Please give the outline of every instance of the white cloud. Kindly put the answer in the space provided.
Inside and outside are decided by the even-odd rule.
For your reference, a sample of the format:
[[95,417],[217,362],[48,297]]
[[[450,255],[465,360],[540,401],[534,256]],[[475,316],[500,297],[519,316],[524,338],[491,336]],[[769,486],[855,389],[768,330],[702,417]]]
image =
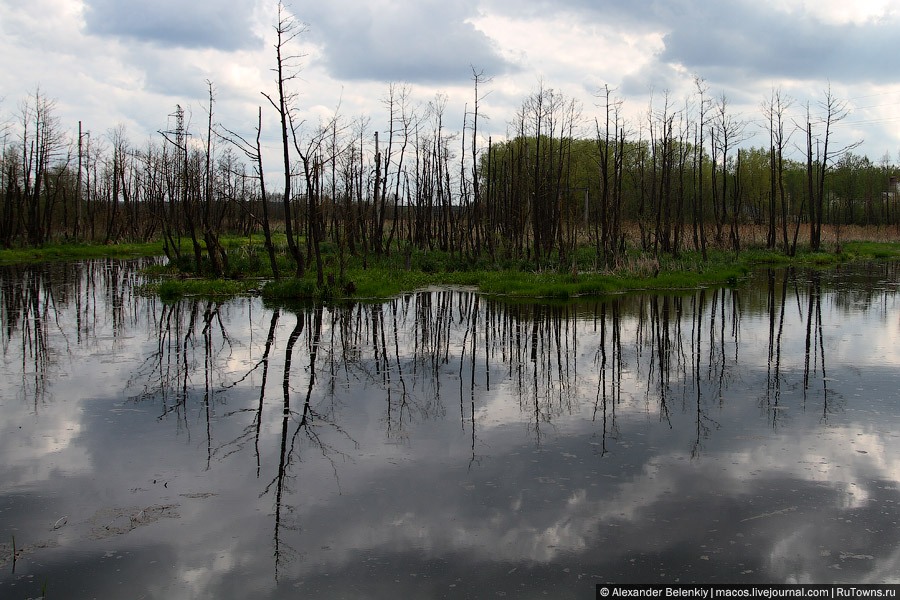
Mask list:
[[898,13],[898,8],[894,0],[856,0],[850,3],[840,0],[824,0],[813,2],[806,0],[766,0],[760,4],[766,4],[768,9],[780,12],[786,15],[820,19],[825,22],[836,24],[860,24],[873,23],[896,17]]
[[[809,100],[814,106],[829,82],[844,99],[873,97],[874,101],[853,101],[854,111],[838,133],[849,141],[866,139],[859,151],[876,160],[900,147],[895,113],[900,101],[900,76],[884,67],[885,50],[893,41],[900,17],[893,3],[885,0],[848,4],[834,0],[814,4],[798,0],[786,4],[732,0],[715,4],[691,0],[676,3],[618,2],[469,0],[461,3],[341,0],[296,8],[296,17],[309,25],[293,49],[304,56],[295,89],[302,116],[313,123],[340,103],[344,117],[371,116],[374,128],[382,129],[387,114],[382,101],[390,82],[409,82],[414,103],[424,104],[439,91],[449,96],[446,122],[460,129],[466,105],[472,101],[471,66],[493,79],[485,87],[483,134],[501,136],[525,97],[541,83],[581,101],[588,119],[599,111],[592,93],[605,83],[617,89],[632,120],[646,110],[649,90],[668,90],[679,103],[693,92],[693,75],[704,76],[713,95],[725,90],[740,114],[758,119],[759,105],[774,84],[788,90],[802,107]],[[38,86],[56,101],[62,124],[74,132],[80,119],[96,135],[124,122],[135,143],[156,135],[177,102],[202,113],[208,78],[218,90],[216,111],[222,122],[249,135],[256,120],[256,107],[265,103],[259,92],[272,90],[274,2],[230,0],[225,4],[161,2],[116,3],[109,0],[37,0],[26,7],[12,0],[0,0],[0,55],[5,56],[0,85],[5,120],[9,120],[18,102]],[[269,131],[272,112],[264,112],[264,130]]]

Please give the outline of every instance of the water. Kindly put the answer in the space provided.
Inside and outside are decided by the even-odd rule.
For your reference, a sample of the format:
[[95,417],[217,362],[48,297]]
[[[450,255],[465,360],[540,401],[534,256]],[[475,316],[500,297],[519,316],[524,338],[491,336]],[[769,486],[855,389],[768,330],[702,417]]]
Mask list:
[[629,295],[572,304],[506,304],[463,291],[436,290],[410,294],[386,303],[332,306],[266,306],[256,297],[221,303],[187,298],[171,305],[134,293],[141,277],[134,263],[97,261],[49,267],[3,269],[0,386],[0,597],[271,598],[340,598],[593,597],[597,582],[898,582],[900,578],[900,369],[900,267],[895,264],[861,264],[830,271],[762,271],[736,289],[709,289],[669,295]]

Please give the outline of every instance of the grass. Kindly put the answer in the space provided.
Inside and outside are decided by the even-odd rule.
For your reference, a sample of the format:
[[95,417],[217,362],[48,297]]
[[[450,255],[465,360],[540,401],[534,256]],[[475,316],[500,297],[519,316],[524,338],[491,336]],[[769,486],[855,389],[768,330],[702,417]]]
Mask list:
[[261,283],[247,280],[213,279],[191,278],[193,279],[165,279],[142,285],[137,292],[144,295],[158,295],[164,301],[174,301],[186,296],[209,298],[218,298],[252,294],[258,291]]
[[696,252],[685,252],[678,256],[653,259],[637,253],[630,253],[615,270],[597,270],[589,267],[566,271],[538,267],[526,261],[515,263],[487,264],[483,260],[468,264],[460,259],[437,252],[405,259],[397,256],[369,262],[364,270],[359,264],[347,267],[341,282],[332,264],[325,269],[330,281],[320,288],[316,286],[313,273],[308,272],[305,278],[268,282],[262,290],[263,296],[270,299],[320,298],[333,299],[348,297],[378,299],[389,298],[401,293],[430,286],[463,286],[476,288],[484,294],[517,298],[565,299],[642,290],[667,289],[691,289],[712,285],[735,285],[758,266],[827,266],[860,259],[881,259],[900,258],[900,242],[846,242],[839,253],[799,251],[793,258],[776,251],[750,249],[736,255],[732,251],[710,250],[706,262]]
[[849,258],[857,258],[864,259],[868,258],[881,259],[891,259],[900,258],[900,243],[892,242],[856,241],[845,243],[842,248],[842,254]]
[[[630,250],[613,270],[597,268],[593,248],[586,246],[577,250],[574,265],[560,271],[555,263],[538,264],[529,260],[479,258],[474,260],[442,251],[398,253],[385,257],[346,256],[342,277],[337,249],[330,243],[323,243],[324,285],[316,285],[314,266],[309,264],[304,278],[290,277],[295,268],[287,253],[284,237],[276,238],[277,262],[282,279],[274,280],[261,235],[249,240],[234,236],[222,240],[229,249],[229,266],[225,278],[188,277],[189,273],[198,271],[188,255],[179,264],[153,267],[148,272],[154,280],[141,288],[141,293],[158,295],[168,302],[188,295],[213,298],[260,293],[268,300],[279,301],[301,299],[382,299],[429,286],[463,286],[475,288],[485,294],[515,298],[565,299],[631,291],[661,289],[689,289],[711,285],[733,285],[759,266],[785,266],[790,265],[827,266],[860,259],[900,259],[900,243],[894,228],[841,229],[840,236],[828,229],[823,230],[823,251],[812,253],[802,246],[795,257],[764,249],[751,226],[743,238],[746,249],[736,255],[733,251],[710,249],[706,261],[697,252],[687,251],[676,257],[666,255],[656,258]],[[130,257],[162,254],[161,244],[60,245],[34,250],[0,250],[0,264],[41,260],[69,260],[100,257]]]
[[40,248],[17,248],[0,250],[0,265],[77,260],[100,258],[132,258],[163,255],[162,242],[140,243],[92,244],[80,243],[76,244],[68,243],[50,244]]
[[262,294],[269,299],[284,299],[310,297],[334,298],[347,297],[381,299],[395,296],[400,293],[430,286],[457,286],[472,287],[487,295],[527,298],[541,298],[564,299],[637,290],[691,288],[705,285],[735,283],[750,272],[752,266],[724,259],[704,263],[693,257],[685,257],[676,261],[669,261],[663,265],[636,258],[616,271],[574,272],[561,272],[556,270],[517,268],[508,266],[489,268],[479,264],[468,270],[462,267],[451,270],[424,270],[412,266],[405,268],[399,260],[384,260],[365,269],[358,267],[346,269],[343,284],[334,277],[335,283],[317,289],[312,274],[301,280],[293,279],[267,283]]

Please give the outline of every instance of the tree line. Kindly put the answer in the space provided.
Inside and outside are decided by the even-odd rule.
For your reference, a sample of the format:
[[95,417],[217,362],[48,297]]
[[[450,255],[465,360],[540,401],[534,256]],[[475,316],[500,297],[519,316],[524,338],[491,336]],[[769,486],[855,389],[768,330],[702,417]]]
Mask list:
[[[502,140],[483,139],[480,106],[489,78],[472,68],[473,97],[455,126],[447,112],[448,98],[440,93],[425,104],[413,103],[409,86],[391,83],[382,101],[387,127],[377,132],[367,117],[347,118],[338,114],[313,126],[299,120],[298,61],[290,49],[304,29],[282,7],[276,27],[274,89],[262,92],[254,131],[238,131],[215,119],[216,89],[209,81],[205,121],[199,128],[186,123],[184,107],[176,106],[159,134],[140,147],[130,142],[122,126],[98,136],[82,130],[70,135],[56,117],[54,101],[39,90],[21,102],[18,117],[3,130],[0,164],[0,241],[5,248],[69,241],[109,243],[161,239],[169,260],[220,275],[229,273],[229,256],[220,239],[223,234],[262,235],[273,275],[282,277],[276,255],[286,249],[298,277],[314,268],[320,286],[324,280],[323,248],[335,256],[342,270],[348,255],[360,258],[438,250],[468,261],[513,262],[567,268],[589,248],[593,268],[615,268],[632,247],[654,256],[715,248],[742,250],[742,226],[751,223],[767,228],[766,246],[794,255],[800,242],[820,250],[823,224],[900,225],[895,168],[887,155],[876,163],[853,152],[859,144],[835,146],[834,127],[848,115],[847,105],[827,89],[816,106],[805,105],[805,120],[788,117],[795,102],[777,89],[759,105],[770,141],[766,147],[746,147],[752,125],[731,109],[726,95],[713,96],[704,81],[696,77],[694,94],[677,101],[668,94],[653,98],[640,119],[625,119],[622,101],[609,86],[598,91],[599,116],[586,118],[579,102],[542,84],[524,99]],[[263,123],[278,123],[279,164],[266,164],[261,139]]]

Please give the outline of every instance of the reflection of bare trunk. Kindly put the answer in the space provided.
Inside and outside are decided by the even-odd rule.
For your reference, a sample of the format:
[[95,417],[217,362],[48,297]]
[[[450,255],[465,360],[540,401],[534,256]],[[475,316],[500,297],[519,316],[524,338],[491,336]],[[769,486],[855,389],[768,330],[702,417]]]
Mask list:
[[823,419],[827,418],[829,410],[828,387],[828,379],[826,371],[823,326],[821,310],[821,289],[818,274],[815,279],[816,289],[816,313],[818,338],[820,353],[822,377],[823,395]]
[[[199,308],[199,301],[191,301],[191,310],[189,322],[184,334],[181,349],[181,375],[180,380],[181,384],[181,388],[176,405],[178,408],[185,406],[188,398],[190,377],[191,369],[188,360],[189,348],[192,344],[195,326]],[[187,423],[185,414],[185,423]]]
[[[287,463],[289,459],[287,443],[288,437],[288,427],[290,415],[290,378],[293,350],[294,346],[302,331],[304,322],[302,315],[298,315],[295,326],[290,334],[285,351],[285,361],[282,384],[283,398],[283,409],[279,463],[278,469],[274,483],[276,483],[275,512],[274,550],[275,564],[275,576],[277,582],[281,556],[281,545],[280,536],[282,521],[283,496],[286,476]],[[266,488],[266,492],[272,484]]]
[[458,373],[459,385],[460,427],[465,430],[465,379],[464,375],[465,359],[470,337],[472,346],[471,371],[471,390],[473,411],[472,416],[474,421],[474,392],[475,370],[475,338],[477,334],[477,313],[478,297],[473,294],[465,294],[464,299],[465,310],[462,314],[465,329],[460,347],[459,374]]
[[260,361],[263,367],[258,406],[254,427],[255,431],[254,442],[257,469],[256,473],[259,478],[261,465],[259,447],[259,441],[262,419],[262,415],[269,365],[269,356],[274,341],[276,328],[280,313],[280,309],[275,309],[272,315],[264,349],[263,355]]
[[[618,301],[611,301],[610,334],[611,340],[607,341],[607,303],[601,303],[599,316],[600,334],[600,376],[598,380],[598,389],[592,418],[596,420],[598,409],[602,411],[601,457],[607,453],[606,441],[608,433],[616,429],[616,406],[620,400],[622,368],[621,357],[621,332],[619,314],[620,305]],[[609,381],[607,364],[610,359],[612,364],[609,369],[612,373],[611,381]],[[611,352],[606,351],[608,343],[611,347]]]
[[662,306],[660,306],[660,296],[652,295],[649,300],[650,315],[650,342],[651,346],[650,366],[648,370],[646,391],[649,397],[650,390],[654,388],[652,381],[655,370],[658,378],[656,388],[658,392],[659,402],[660,418],[665,420],[671,429],[672,425],[668,405],[669,369],[671,359],[668,353],[668,308],[666,299],[662,299]]
[[821,366],[823,397],[823,420],[827,420],[829,412],[828,389],[825,362],[823,328],[821,309],[821,283],[820,274],[816,272],[811,272],[808,293],[807,326],[806,330],[803,387],[805,401],[810,384],[810,375],[818,370],[817,363],[821,360]]
[[212,456],[212,449],[211,416],[210,411],[211,397],[214,393],[211,384],[211,370],[213,368],[213,359],[211,329],[210,325],[214,316],[213,306],[207,305],[204,317],[205,325],[203,329],[204,353],[204,390],[203,403],[205,415],[207,443],[207,462],[206,469],[209,470]]
[[49,328],[50,323],[57,322],[56,305],[52,293],[52,282],[49,274],[35,268],[25,267],[20,273],[17,268],[14,279],[22,282],[18,285],[12,286],[0,296],[4,304],[2,308],[5,323],[3,337],[4,355],[7,345],[14,335],[17,323],[21,324],[20,334],[21,346],[22,386],[25,397],[32,395],[33,409],[36,415],[47,394],[48,370],[51,365],[50,355]]
[[533,405],[534,427],[537,443],[540,444],[541,440],[541,432],[540,428],[541,420],[541,415],[539,393],[539,376],[541,363],[538,359],[539,355],[539,339],[540,324],[542,313],[541,307],[536,307],[534,320],[532,324],[530,361],[533,372]]
[[474,295],[474,305],[471,312],[472,316],[471,364],[470,369],[470,405],[471,427],[471,451],[470,468],[476,459],[475,443],[476,445],[476,434],[475,401],[476,395],[475,391],[476,371],[476,343],[479,308],[479,295]]
[[224,389],[235,387],[243,382],[262,366],[262,379],[259,385],[259,394],[257,407],[253,409],[240,409],[226,413],[224,417],[229,417],[242,412],[254,412],[255,416],[252,424],[247,426],[241,436],[230,442],[225,446],[234,446],[239,449],[247,438],[252,436],[254,441],[254,450],[256,458],[256,476],[259,477],[261,465],[259,442],[260,438],[263,409],[269,370],[269,359],[275,339],[276,326],[280,316],[280,309],[275,308],[272,315],[262,357],[240,378],[231,384],[227,385]]
[[804,401],[806,398],[806,393],[809,387],[809,383],[812,336],[814,307],[815,301],[812,282],[810,282],[808,293],[807,322],[805,341],[804,372],[803,379]]
[[703,436],[702,411],[701,370],[702,318],[702,309],[705,298],[705,290],[701,290],[694,299],[692,325],[693,329],[692,336],[692,367],[694,383],[696,407],[697,412],[695,440],[692,450],[692,457],[696,457],[699,453]]
[[[714,368],[717,385],[716,395],[721,403],[724,399],[723,395],[725,386],[726,363],[725,338],[725,324],[726,320],[725,307],[725,290],[714,290],[711,302],[709,332],[709,358],[708,377],[712,382],[714,375]],[[718,327],[718,341],[716,335]]]
[[[324,307],[320,306],[313,308],[311,318],[311,331],[309,337],[309,372],[305,399],[294,434],[288,435],[288,425],[292,416],[298,416],[295,410],[292,414],[290,398],[290,383],[293,353],[293,349],[303,330],[305,321],[310,315],[306,312],[298,314],[296,323],[288,339],[285,351],[285,362],[282,386],[283,398],[283,409],[279,463],[276,476],[265,489],[263,494],[267,493],[275,484],[275,527],[274,538],[275,574],[277,582],[284,550],[294,551],[281,538],[281,529],[295,529],[295,527],[284,522],[285,493],[292,463],[298,452],[297,440],[302,431],[313,445],[330,461],[329,453],[334,450],[320,436],[315,427],[317,422],[328,422],[312,408],[312,399],[317,381],[317,358],[320,349]],[[344,432],[334,423],[329,424],[340,433]],[[337,478],[337,472],[333,461],[331,465]]]
[[[767,377],[766,404],[771,413],[773,427],[777,425],[778,412],[781,393],[781,345],[784,323],[789,271],[785,269],[782,280],[780,300],[776,300],[776,282],[774,270],[769,270],[767,276],[767,284],[769,327],[768,362]],[[776,328],[776,311],[778,315]]]

